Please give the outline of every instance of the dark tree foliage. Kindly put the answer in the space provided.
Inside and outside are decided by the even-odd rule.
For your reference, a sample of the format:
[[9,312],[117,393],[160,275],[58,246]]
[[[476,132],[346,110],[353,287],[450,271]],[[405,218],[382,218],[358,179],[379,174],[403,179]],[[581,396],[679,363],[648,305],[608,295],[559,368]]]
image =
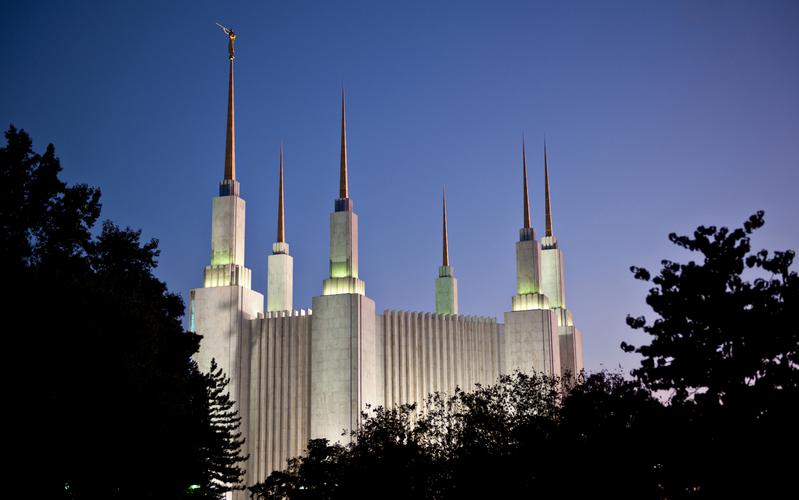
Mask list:
[[[271,474],[265,482],[250,489],[254,499],[332,499],[383,496],[399,498],[591,498],[638,499],[775,498],[793,495],[797,447],[797,331],[797,274],[790,271],[794,252],[750,252],[749,235],[763,224],[763,213],[752,216],[739,230],[698,227],[693,238],[670,235],[672,242],[703,255],[702,263],[677,264],[665,260],[646,301],[660,317],[649,325],[644,318],[630,318],[627,322],[651,335],[651,343],[637,348],[624,344],[622,348],[642,354],[642,363],[630,381],[617,374],[600,373],[579,377],[577,382],[520,374],[502,376],[497,384],[445,397],[434,393],[423,405],[373,410],[347,446],[312,440],[305,455],[289,460],[287,470]],[[638,279],[651,280],[645,269],[632,268]]]
[[100,213],[100,190],[83,185],[68,186],[58,178],[61,167],[51,144],[42,155],[34,153],[29,135],[11,126],[5,134],[7,143],[0,151],[0,254],[6,291],[2,305],[3,331],[17,426],[6,430],[10,441],[21,451],[15,459],[25,469],[16,484],[25,484],[30,496],[43,498],[114,499],[181,498],[201,474],[202,452],[197,439],[211,430],[203,428],[202,401],[207,401],[206,380],[189,357],[198,349],[200,337],[182,330],[183,301],[153,275],[158,255],[157,241],[142,242],[140,232],[105,222],[96,237],[92,234]]
[[290,460],[287,470],[273,473],[265,482],[250,489],[254,499],[306,499],[373,498],[376,493],[395,498],[525,498],[533,496],[543,498],[584,496],[622,498],[658,498],[666,478],[651,453],[636,456],[632,451],[640,446],[640,440],[658,440],[662,405],[637,383],[624,380],[620,375],[595,374],[565,394],[558,379],[518,374],[501,377],[499,383],[468,393],[461,391],[446,399],[437,393],[429,397],[423,408],[407,405],[392,409],[377,408],[353,436],[354,441],[346,446],[313,439],[306,455]]
[[[794,251],[775,252],[771,256],[767,250],[752,252],[749,235],[764,224],[763,212],[758,212],[736,229],[699,226],[692,237],[670,234],[669,239],[678,246],[701,254],[701,262],[690,261],[684,264],[663,260],[661,273],[653,279],[647,269],[632,267],[635,277],[655,284],[645,301],[659,317],[650,324],[642,317],[627,319],[631,327],[643,330],[651,336],[650,344],[638,347],[622,344],[625,350],[639,352],[643,357],[641,366],[633,373],[652,389],[674,391],[674,397],[681,401],[690,398],[728,406],[746,407],[756,412],[766,411],[775,398],[779,401],[786,394],[796,395],[799,384],[799,327],[795,321],[799,303],[799,277],[790,269],[794,256]],[[748,282],[742,275],[749,270],[756,271],[754,280]]]
[[636,267],[631,269],[637,279],[653,282],[646,301],[658,317],[649,324],[644,317],[627,318],[628,325],[650,335],[649,344],[636,347],[623,343],[624,350],[642,355],[641,366],[632,372],[651,390],[668,392],[672,411],[679,414],[683,440],[691,436],[691,453],[686,455],[701,488],[710,495],[729,493],[737,496],[747,491],[758,496],[786,485],[788,471],[796,466],[797,438],[795,407],[799,401],[799,277],[790,269],[794,256],[794,251],[774,252],[751,250],[750,235],[764,224],[763,211],[753,214],[739,229],[698,226],[692,237],[670,234],[669,239],[676,245],[699,254],[700,259],[683,264],[664,260],[660,274],[652,278],[648,270]]
[[210,498],[219,498],[226,492],[236,489],[243,489],[242,483],[244,472],[241,466],[248,458],[241,453],[244,442],[239,429],[241,419],[228,392],[229,379],[213,359],[210,371],[203,375],[203,387],[207,397],[199,402],[204,406],[197,414],[202,416],[198,442],[200,453],[202,477],[198,479],[197,484],[207,486],[196,490],[195,495]]

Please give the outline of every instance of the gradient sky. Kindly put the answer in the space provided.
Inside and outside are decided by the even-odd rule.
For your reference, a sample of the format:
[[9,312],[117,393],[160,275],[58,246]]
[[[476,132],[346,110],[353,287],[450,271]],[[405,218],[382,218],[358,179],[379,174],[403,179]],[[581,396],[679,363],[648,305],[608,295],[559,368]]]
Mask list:
[[543,232],[543,139],[548,141],[555,231],[566,257],[567,302],[584,334],[586,368],[634,368],[638,361],[618,348],[622,339],[638,343],[646,338],[625,326],[625,315],[646,313],[646,286],[632,279],[630,264],[657,269],[661,258],[687,258],[667,241],[669,231],[688,232],[700,224],[738,225],[757,209],[766,210],[766,225],[754,238],[755,248],[799,249],[799,2],[646,2],[412,1],[392,2],[156,1],[115,2],[4,1],[0,18],[0,124],[27,129],[37,151],[54,142],[68,182],[85,182],[103,189],[103,216],[161,241],[159,276],[186,299],[190,288],[202,285],[202,267],[209,263],[211,202],[223,173],[227,72],[226,37],[214,24],[216,20],[237,30],[236,89],[237,173],[247,205],[246,257],[256,290],[265,291],[267,255],[275,238],[278,146],[283,140],[286,152],[286,232],[295,260],[295,307],[308,308],[328,270],[328,219],[338,187],[340,87],[347,85],[350,193],[360,218],[360,274],[379,309],[434,310],[434,280],[440,260],[440,190],[447,184],[451,261],[459,280],[461,313],[502,317],[515,291],[514,245],[522,222],[521,136],[526,135],[534,227]]

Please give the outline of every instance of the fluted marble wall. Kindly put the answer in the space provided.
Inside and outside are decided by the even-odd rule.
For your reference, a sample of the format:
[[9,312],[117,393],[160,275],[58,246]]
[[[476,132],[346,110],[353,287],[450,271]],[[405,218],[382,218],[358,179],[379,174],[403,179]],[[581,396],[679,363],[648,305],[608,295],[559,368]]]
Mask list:
[[[477,383],[485,385],[494,383],[503,371],[503,327],[494,318],[387,310],[381,315],[375,315],[375,366],[368,367],[377,380],[376,403],[389,407],[404,403],[423,402],[428,394],[438,391],[452,393],[457,386],[468,391]],[[247,467],[247,485],[263,481],[272,471],[285,469],[287,460],[302,454],[311,435],[311,384],[312,322],[314,318],[310,311],[266,313],[249,322],[250,362],[249,380],[243,381],[250,387],[247,409],[247,452],[251,455]]]
[[377,317],[378,361],[382,363],[382,388],[384,404],[388,407],[405,403],[422,402],[428,394],[438,391],[453,392],[456,386],[468,390],[476,383],[489,384],[495,382],[500,372],[499,357],[499,326],[494,318],[387,310]]
[[287,459],[301,455],[305,449],[309,438],[310,368],[310,337],[312,316],[303,311],[269,313],[255,321],[251,357],[249,444],[248,485],[262,481],[274,470],[285,469]]

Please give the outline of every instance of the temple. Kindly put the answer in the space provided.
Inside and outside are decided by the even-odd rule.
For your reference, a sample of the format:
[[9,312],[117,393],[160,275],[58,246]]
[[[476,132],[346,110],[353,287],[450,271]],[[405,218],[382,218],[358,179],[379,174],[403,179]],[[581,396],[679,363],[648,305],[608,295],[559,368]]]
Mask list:
[[[531,224],[525,145],[522,141],[523,223],[516,242],[516,290],[501,324],[494,318],[459,314],[458,284],[451,264],[447,228],[446,193],[442,193],[442,258],[434,285],[435,312],[378,311],[359,274],[358,219],[348,185],[346,95],[341,96],[341,148],[339,190],[329,217],[329,272],[309,310],[293,310],[293,258],[289,252],[284,221],[284,148],[280,147],[276,238],[268,258],[266,297],[252,288],[251,272],[244,264],[245,203],[236,180],[234,114],[234,32],[226,30],[229,36],[229,80],[224,177],[212,205],[211,261],[204,271],[203,286],[190,291],[190,329],[204,336],[195,360],[206,371],[214,358],[231,379],[229,389],[238,406],[245,444],[247,486],[264,480],[272,471],[285,468],[288,458],[302,454],[309,438],[346,442],[350,431],[357,429],[367,406],[388,406],[422,401],[429,393],[452,391],[495,382],[500,374],[518,371],[570,376],[583,370],[582,337],[566,307],[563,256],[553,232],[547,153],[544,145],[544,174],[546,217],[545,235],[539,241]],[[246,499],[246,493],[238,491],[232,497]]]

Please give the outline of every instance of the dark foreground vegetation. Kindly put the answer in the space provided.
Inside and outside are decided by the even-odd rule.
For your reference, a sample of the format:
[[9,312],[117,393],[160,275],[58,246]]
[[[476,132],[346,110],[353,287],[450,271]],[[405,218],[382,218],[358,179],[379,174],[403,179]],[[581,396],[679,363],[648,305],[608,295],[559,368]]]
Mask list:
[[623,350],[639,352],[643,360],[630,379],[607,373],[590,374],[570,389],[556,379],[518,374],[502,377],[498,384],[443,399],[435,394],[420,408],[378,409],[355,435],[353,444],[342,446],[322,440],[310,441],[308,455],[291,460],[286,471],[273,473],[265,482],[250,489],[255,498],[335,499],[389,496],[400,498],[578,498],[648,499],[709,498],[776,498],[796,496],[799,376],[799,278],[790,270],[794,252],[751,252],[749,236],[764,223],[762,211],[750,217],[739,230],[700,226],[692,236],[669,235],[670,241],[696,254],[686,265],[664,261],[657,277],[642,268],[631,268],[636,278],[653,283],[646,300],[657,319],[628,318],[628,325],[649,335],[641,346],[622,345]]
[[230,484],[239,482],[240,444],[235,431],[238,418],[226,395],[224,373],[201,373],[189,357],[198,349],[200,338],[182,330],[183,302],[152,274],[158,257],[157,241],[141,242],[139,231],[119,227],[108,221],[96,228],[101,210],[99,190],[85,185],[68,186],[59,179],[60,164],[51,144],[42,154],[34,153],[29,135],[10,126],[0,156],[0,254],[5,290],[1,308],[6,381],[12,397],[7,399],[6,411],[15,421],[4,429],[15,453],[8,458],[22,471],[14,479],[24,498],[125,499],[214,498]]
[[[254,498],[330,499],[349,498],[778,498],[795,496],[799,382],[799,278],[791,269],[794,252],[752,252],[748,238],[764,221],[759,212],[737,229],[699,227],[692,236],[669,235],[671,241],[694,254],[687,264],[664,261],[658,275],[633,267],[634,277],[653,283],[646,300],[656,319],[628,318],[629,325],[644,332],[639,346],[621,345],[643,359],[630,378],[608,373],[583,375],[580,384],[565,386],[560,380],[517,374],[502,377],[496,385],[445,397],[434,395],[420,407],[376,408],[347,447],[311,440],[306,454],[249,491]],[[226,376],[217,369],[202,374],[190,359],[201,338],[182,329],[183,303],[153,275],[158,253],[156,241],[141,242],[140,232],[106,222],[98,229],[100,191],[84,185],[68,186],[59,179],[60,164],[51,146],[37,155],[26,133],[10,127],[0,154],[0,252],[5,288],[2,310],[8,396],[7,455],[20,474],[12,477],[28,498],[121,499],[215,498],[240,482],[242,461],[237,416],[226,393]]]

